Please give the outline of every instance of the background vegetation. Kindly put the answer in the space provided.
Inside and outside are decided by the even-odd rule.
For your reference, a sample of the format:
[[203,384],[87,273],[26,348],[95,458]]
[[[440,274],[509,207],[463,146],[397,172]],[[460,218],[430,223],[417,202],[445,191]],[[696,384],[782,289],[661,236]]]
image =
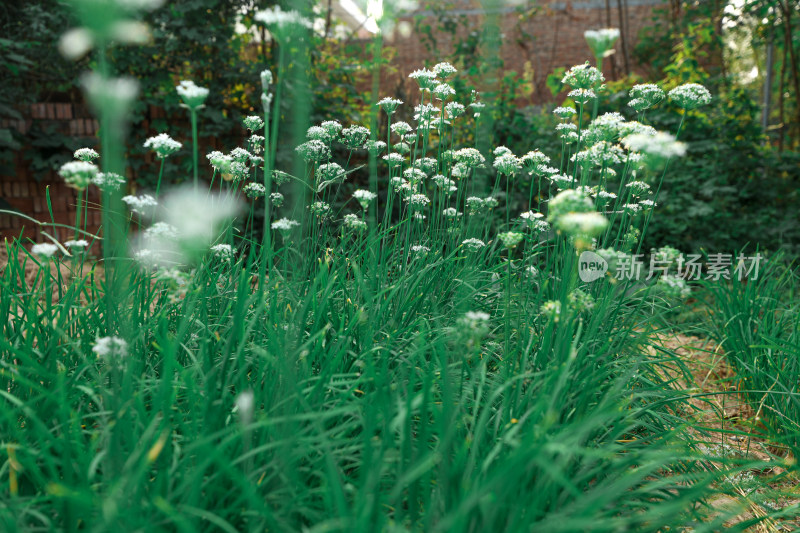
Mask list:
[[[416,205],[387,182],[401,172],[363,154],[353,159],[340,133],[317,132],[317,155],[301,162],[294,152],[309,125],[332,119],[371,126],[374,138],[386,139],[385,116],[378,117],[369,76],[392,52],[328,39],[321,33],[254,49],[250,34],[236,32],[236,21],[248,22],[256,7],[195,0],[143,15],[153,29],[153,41],[139,48],[111,48],[112,70],[134,75],[144,83],[127,151],[132,190],[153,186],[158,164],[143,155],[142,140],[156,131],[188,128],[173,85],[186,77],[212,90],[202,114],[201,144],[242,145],[241,115],[262,113],[258,72],[270,66],[277,76],[274,92],[277,153],[249,159],[241,181],[281,187],[273,168],[296,175],[283,188],[294,201],[271,209],[303,221],[270,226],[269,204],[250,200],[247,221],[229,227],[230,208],[204,239],[196,236],[225,194],[239,195],[238,182],[216,180],[212,190],[165,197],[161,215],[185,233],[124,210],[120,191],[103,190],[104,259],[89,257],[86,245],[29,249],[26,243],[6,242],[0,282],[0,526],[3,531],[443,531],[705,531],[791,528],[797,516],[798,396],[798,278],[791,254],[797,238],[797,132],[791,124],[770,130],[752,119],[762,108],[753,85],[744,84],[721,47],[724,4],[682,6],[670,19],[671,47],[656,39],[641,46],[672,51],[654,60],[649,79],[668,89],[690,80],[711,85],[714,102],[685,116],[689,156],[670,165],[665,188],[643,242],[636,242],[643,201],[607,226],[595,203],[567,184],[560,216],[550,183],[534,197],[554,228],[522,212],[534,206],[523,171],[493,171],[503,154],[460,181],[453,214],[439,209],[450,201],[424,177],[407,186],[424,197]],[[502,38],[489,21],[484,32],[457,45],[452,59],[463,70],[453,83],[461,100],[488,75],[486,120],[452,137],[418,128],[413,155],[438,155],[434,169],[449,175],[454,161],[427,141],[491,150],[503,143],[519,155],[537,148],[559,161],[551,106],[523,109],[527,80],[469,54]],[[591,285],[578,277],[577,253],[595,245],[610,254],[665,242],[686,250],[734,252],[743,247],[781,248],[758,279],[705,281],[690,288],[682,280],[629,282],[611,277]],[[59,4],[42,2],[7,9],[11,39],[0,42],[11,55],[4,67],[18,81],[3,103],[8,117],[23,102],[75,93],[77,74],[105,49],[70,67],[53,55],[55,40],[31,41],[25,28],[37,22],[57,35],[73,22]],[[663,339],[677,330],[700,332],[712,339],[733,372],[728,389],[709,394],[695,384],[691,363]],[[175,269],[130,260],[128,226],[186,253]],[[738,396],[752,414],[744,424],[715,426],[700,419],[714,395]],[[794,56],[791,5],[776,3],[770,33],[778,57]],[[35,131],[34,163],[45,167],[71,155],[70,139]],[[100,115],[102,170],[126,168],[106,107]],[[563,161],[560,170],[590,184],[622,190],[629,167],[612,179]],[[600,109],[625,113],[632,75],[610,83]],[[674,133],[682,111],[666,103],[647,114],[647,122]],[[187,181],[195,164],[183,153],[169,159],[165,174],[172,183]],[[319,164],[345,160],[344,169],[365,168],[320,187]],[[464,209],[466,191],[508,190],[474,212]],[[783,100],[765,122],[792,115],[791,84],[773,80]],[[348,191],[369,184],[385,213],[359,205]],[[309,209],[317,199],[332,199],[332,220]],[[165,108],[164,118],[138,128],[150,105]],[[559,75],[549,82],[557,103],[564,101]],[[733,454],[727,438],[745,439],[747,450]],[[29,141],[9,134],[3,140],[12,150]],[[678,316],[691,300],[700,308],[695,316]],[[713,504],[721,495],[737,505],[729,509]],[[652,179],[662,168],[655,164],[639,175]],[[283,107],[279,93],[291,94],[295,105]],[[576,213],[581,224],[558,226]],[[43,57],[58,66],[44,75]],[[472,250],[464,237],[482,238]],[[276,68],[276,52],[290,60]]]
[[[624,91],[633,81],[658,81],[665,89],[690,80],[708,85],[716,96],[711,106],[691,115],[690,156],[676,164],[674,178],[667,182],[659,199],[659,215],[648,238],[646,249],[670,243],[684,251],[741,249],[746,246],[797,251],[800,242],[798,185],[800,181],[798,75],[800,7],[786,0],[749,0],[742,2],[671,2],[654,12],[652,25],[642,32],[630,57],[648,70],[626,75],[620,56],[614,69],[619,78],[610,84],[600,110],[628,113]],[[210,109],[203,117],[206,140],[224,149],[238,145],[244,135],[238,119],[258,108],[258,71],[276,64],[275,48],[266,37],[256,41],[252,33],[237,31],[237,23],[250,26],[254,11],[274,2],[213,2],[209,0],[189,0],[143,15],[154,36],[144,47],[116,47],[111,58],[119,71],[131,73],[143,81],[142,96],[135,109],[139,124],[151,107],[165,110],[165,115],[150,122],[147,129],[134,128],[130,141],[130,164],[139,186],[153,186],[156,176],[145,171],[143,140],[170,125],[189,128],[172,88],[181,77],[191,77],[211,89]],[[498,37],[490,24],[461,38],[457,30],[467,20],[449,17],[447,2],[433,6],[433,15],[417,21],[417,29],[440,60],[450,60],[466,74],[457,88],[462,94],[478,88],[492,107],[485,138],[518,152],[530,142],[551,155],[559,150],[550,132],[557,121],[549,113],[550,106],[525,106],[531,87],[525,73],[504,71],[501,57],[487,61],[480,48]],[[19,105],[51,99],[81,101],[75,80],[90,60],[74,63],[62,59],[55,46],[62,29],[75,23],[63,5],[55,0],[5,4],[3,11],[4,78],[11,80],[0,96],[0,116],[19,117]],[[288,87],[292,92],[308,92],[312,122],[323,117],[369,125],[368,106],[372,58],[370,43],[351,38],[335,39],[315,32],[307,49],[311,51],[305,77],[289,76],[293,83],[306,83],[308,87]],[[35,129],[22,138],[11,129],[0,132],[6,166],[13,148],[25,145],[33,168],[43,172],[57,167],[81,141]],[[655,127],[674,130],[674,109],[662,108],[649,115]],[[189,175],[189,164],[167,161],[167,175]],[[393,72],[391,42],[383,44],[384,74]],[[278,157],[286,164],[292,157],[291,137],[285,136]],[[440,35],[450,35],[452,49],[444,50],[435,43]],[[520,20],[535,14],[535,6],[517,8]],[[555,76],[550,86],[555,95],[563,89]],[[325,15],[326,2],[307,5]],[[498,79],[487,87],[486,78]],[[744,39],[750,46],[737,45]]]

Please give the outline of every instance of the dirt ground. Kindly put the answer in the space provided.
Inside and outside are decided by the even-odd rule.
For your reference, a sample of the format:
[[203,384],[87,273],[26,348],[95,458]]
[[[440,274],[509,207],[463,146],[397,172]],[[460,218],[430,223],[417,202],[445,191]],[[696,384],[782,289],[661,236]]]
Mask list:
[[784,449],[771,445],[762,433],[757,414],[738,393],[736,377],[719,345],[708,339],[674,333],[658,335],[654,342],[677,355],[689,370],[690,378],[685,378],[677,369],[669,374],[676,379],[676,385],[691,395],[690,404],[693,409],[684,409],[683,415],[700,429],[694,431],[694,435],[711,457],[718,458],[724,456],[740,459],[750,459],[766,463],[765,467],[745,471],[729,478],[730,486],[739,497],[721,494],[707,503],[720,512],[732,511],[738,514],[736,518],[727,522],[728,526],[766,514],[762,505],[776,510],[796,507],[795,518],[776,520],[767,519],[747,531],[760,532],[777,532],[800,531],[800,488],[797,477],[787,475],[786,468],[791,464],[796,464],[796,459]]

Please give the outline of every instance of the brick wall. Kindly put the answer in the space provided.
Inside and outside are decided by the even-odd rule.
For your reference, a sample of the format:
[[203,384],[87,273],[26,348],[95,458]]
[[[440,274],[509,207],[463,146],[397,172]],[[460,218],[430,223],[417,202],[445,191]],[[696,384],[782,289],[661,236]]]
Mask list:
[[[513,70],[520,74],[525,74],[533,89],[528,101],[520,104],[540,104],[554,99],[545,84],[547,76],[560,66],[566,68],[589,61],[595,63],[583,35],[586,30],[620,26],[616,0],[608,0],[610,9],[606,10],[606,0],[539,0],[534,4],[538,7],[533,16],[521,18],[513,6],[503,6],[495,9],[494,13],[502,35],[502,46],[495,52],[504,60],[504,70]],[[413,85],[407,78],[408,73],[423,66],[425,62],[435,63],[452,52],[454,39],[451,33],[444,32],[437,34],[438,58],[429,51],[422,36],[413,32],[405,35],[398,29],[389,44],[399,50],[395,62],[399,70],[398,76],[389,82],[388,87],[400,93],[418,95]],[[623,35],[628,50],[630,71],[635,72],[642,70],[633,62],[632,51],[641,30],[650,24],[654,8],[666,4],[665,0],[626,0],[627,24]],[[473,32],[480,32],[487,19],[477,0],[461,0],[446,3],[448,16],[459,23],[455,39],[462,40]],[[624,75],[621,39],[616,44],[616,53],[604,62],[604,73],[609,80]],[[400,20],[413,29],[415,17],[426,17],[425,22],[434,24],[432,5],[443,0],[429,0],[418,11]]]
[[[30,146],[24,146],[13,155],[13,173],[0,172],[0,209],[17,211],[44,224],[40,225],[19,216],[0,213],[0,240],[20,238],[40,242],[48,242],[43,231],[63,242],[74,237],[73,227],[75,222],[77,201],[77,191],[66,186],[55,168],[36,173],[31,169]],[[24,120],[0,120],[0,128],[11,128],[26,136],[35,126],[78,141],[78,145],[98,149],[97,132],[100,126],[85,106],[66,103],[37,103],[18,110]],[[101,228],[100,192],[95,186],[89,186],[85,230],[96,235]],[[152,120],[167,118],[165,110],[152,106],[147,111],[144,119],[137,127],[144,131],[150,131]],[[190,127],[187,118],[182,114],[178,117],[170,117],[170,122],[176,129],[185,131]],[[201,153],[220,148],[216,139],[201,138]],[[52,225],[47,202],[48,191],[55,224],[67,224],[70,228],[64,228]],[[142,161],[156,168],[157,162],[154,155],[148,152]],[[83,216],[81,214],[81,229],[84,229]],[[92,251],[99,252],[99,247],[95,246]],[[65,152],[67,159],[72,155]]]
[[[41,234],[43,230],[62,241],[72,238],[73,234],[68,228],[53,227],[47,201],[48,191],[54,222],[74,226],[75,221],[76,191],[66,186],[53,170],[34,176],[27,153],[30,147],[24,147],[14,154],[13,165],[14,173],[0,175],[0,198],[4,209],[16,210],[47,225],[41,226],[16,215],[0,214],[0,238],[9,239],[24,236],[40,243],[47,239]],[[87,146],[95,146],[98,124],[84,107],[65,103],[38,103],[19,110],[25,120],[2,120],[0,128],[16,129],[24,136],[28,134],[35,123],[46,128],[53,128],[57,134],[77,138],[86,138]],[[90,207],[99,203],[98,191],[92,186],[89,191],[89,206],[86,229],[91,232],[96,233],[100,226],[100,212]]]

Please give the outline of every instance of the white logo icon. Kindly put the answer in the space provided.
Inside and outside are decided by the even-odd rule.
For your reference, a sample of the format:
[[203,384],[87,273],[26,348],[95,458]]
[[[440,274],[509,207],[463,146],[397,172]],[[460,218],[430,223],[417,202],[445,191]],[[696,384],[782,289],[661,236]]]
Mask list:
[[585,282],[591,282],[603,277],[608,269],[608,264],[606,260],[599,255],[590,251],[583,251],[579,257],[579,275],[581,280]]

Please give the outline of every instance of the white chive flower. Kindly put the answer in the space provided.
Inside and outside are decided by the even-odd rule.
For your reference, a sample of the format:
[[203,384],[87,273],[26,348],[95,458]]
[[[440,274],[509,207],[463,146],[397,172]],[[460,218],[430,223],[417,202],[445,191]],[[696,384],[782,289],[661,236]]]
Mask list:
[[435,72],[427,69],[419,69],[412,72],[408,77],[417,81],[417,82],[421,90],[430,89],[434,86],[437,76]]
[[362,208],[367,209],[370,203],[375,199],[377,195],[373,192],[366,190],[360,189],[353,192],[353,197],[358,201]]
[[467,209],[471,212],[477,213],[483,211],[486,207],[483,199],[479,197],[471,196],[466,199],[465,202]]
[[146,194],[139,196],[128,195],[123,197],[122,201],[127,204],[130,210],[142,215],[146,215],[152,212],[158,204],[158,203],[153,196]]
[[432,69],[436,76],[442,79],[447,79],[457,73],[457,69],[451,64],[447,62],[441,62],[437,64]]
[[585,64],[574,66],[563,76],[562,83],[568,85],[574,89],[579,89],[588,90],[598,88],[605,80],[604,76],[597,68],[590,65],[587,61]]
[[695,83],[689,83],[677,87],[671,90],[668,94],[670,99],[674,101],[678,106],[686,110],[690,110],[707,104],[711,101],[712,97],[709,91],[702,85]]
[[522,233],[509,231],[509,232],[500,233],[498,236],[501,241],[505,247],[509,249],[513,248],[523,240],[524,236]]
[[174,239],[178,238],[178,233],[177,228],[163,221],[158,221],[153,224],[144,231],[145,237],[152,239]]
[[284,217],[277,221],[272,222],[271,229],[281,231],[284,236],[288,235],[288,233],[292,231],[294,227],[299,226],[299,222],[289,219]]
[[335,120],[329,120],[321,122],[320,127],[324,129],[330,137],[331,139],[335,139],[339,135],[343,128],[342,124]]
[[430,199],[426,195],[422,194],[412,194],[408,199],[409,205],[416,208],[423,208],[429,204],[430,204]]
[[647,183],[640,181],[630,181],[626,186],[631,192],[635,196],[640,196],[650,191],[650,187]]
[[267,93],[269,89],[273,82],[273,75],[270,69],[264,69],[260,74],[260,78],[262,85],[262,89],[263,93]]
[[366,222],[360,219],[358,215],[352,214],[348,214],[344,216],[344,226],[351,229],[355,231],[361,231],[366,230],[367,226]]
[[411,246],[411,251],[416,255],[420,257],[423,257],[427,255],[431,251],[429,247],[422,245],[417,244]]
[[98,174],[98,167],[92,163],[85,161],[71,161],[62,165],[58,172],[67,185],[78,190],[84,190]]
[[116,173],[110,172],[100,172],[92,179],[92,183],[104,191],[109,190],[117,191],[127,180],[122,176]]
[[571,91],[568,93],[568,97],[573,100],[577,103],[581,104],[585,104],[596,97],[594,90],[580,88]]
[[243,187],[243,191],[247,197],[252,198],[259,198],[265,195],[266,189],[262,184],[254,182],[250,182]]
[[606,229],[608,225],[608,221],[602,214],[595,212],[584,212],[582,213],[567,213],[558,218],[556,222],[557,228],[571,236],[596,237]]
[[478,251],[486,246],[482,240],[475,238],[471,238],[464,240],[461,244],[469,251],[474,252]]
[[206,155],[207,158],[213,169],[216,171],[226,172],[232,161],[232,159],[230,156],[226,155],[219,151],[212,151]]
[[383,156],[382,159],[384,159],[390,167],[399,166],[405,162],[405,158],[401,154],[393,152]]
[[516,156],[509,152],[507,153],[503,153],[494,160],[493,166],[499,173],[508,176],[512,176],[520,169],[521,165],[520,161]]
[[561,302],[556,300],[551,300],[544,303],[540,308],[540,313],[543,317],[551,319],[554,322],[558,322],[561,312]]
[[[248,139],[249,144],[254,154],[259,154],[263,152],[264,148],[265,137],[257,134],[252,134]],[[255,164],[259,163],[261,158],[256,156],[251,155],[250,160]]]
[[246,426],[252,421],[254,402],[254,395],[252,390],[248,390],[241,393],[236,397],[235,404],[238,415],[241,423]]
[[253,115],[254,116],[248,116],[243,119],[243,123],[246,129],[254,133],[263,129],[264,125],[264,121],[261,117]]
[[558,107],[554,109],[553,113],[560,118],[565,120],[570,118],[578,112],[572,107]]
[[182,99],[185,105],[191,110],[197,109],[203,105],[209,94],[209,89],[197,86],[193,81],[187,80],[183,80],[176,88],[176,90]]
[[74,152],[74,158],[81,161],[89,162],[95,159],[99,158],[99,153],[93,149],[89,148],[80,148]]
[[656,105],[664,99],[665,93],[661,88],[654,84],[638,84],[633,86],[629,92],[631,99],[627,105],[637,111],[643,111]]
[[343,129],[341,133],[344,141],[345,146],[351,150],[355,150],[361,148],[370,135],[370,130],[366,127],[354,125]]
[[367,140],[364,145],[363,148],[367,150],[371,153],[376,155],[384,151],[387,147],[386,142],[378,140]]
[[452,96],[456,94],[455,90],[449,85],[445,83],[442,83],[435,86],[432,91],[434,95],[437,99],[441,100],[445,100]]
[[550,162],[550,158],[539,150],[534,150],[528,152],[519,159],[528,172],[540,175],[544,173],[540,170],[543,166]]
[[450,118],[454,119],[459,117],[464,114],[466,109],[464,105],[460,103],[456,102],[448,102],[445,106],[445,110]]
[[274,6],[258,12],[254,15],[254,20],[262,23],[268,26],[274,26],[278,31],[293,27],[307,28],[310,29],[314,26],[308,18],[302,16],[297,10],[283,11],[280,6]]
[[469,168],[473,169],[476,168],[481,168],[484,166],[485,160],[484,156],[475,148],[463,148],[458,150],[453,154],[456,161],[463,164]]
[[661,158],[680,157],[686,154],[686,144],[676,140],[674,136],[665,132],[658,132],[654,135],[644,134],[635,134],[629,135],[622,139],[622,144],[630,150],[643,153],[654,158]]
[[443,175],[434,175],[431,179],[438,188],[444,190],[450,190],[450,188],[455,186],[455,182]]
[[653,208],[658,205],[652,200],[649,199],[639,200],[639,205],[644,209],[648,210]]
[[421,183],[426,179],[427,175],[424,171],[416,168],[409,168],[404,171],[403,174],[410,184],[415,187]]
[[274,192],[270,194],[270,200],[273,206],[277,208],[281,207],[283,204],[285,199],[283,194],[279,192]]
[[330,205],[324,202],[320,201],[315,201],[310,207],[310,211],[315,215],[322,218],[330,214],[331,210]]
[[83,239],[78,240],[67,240],[64,244],[67,248],[74,249],[72,248],[83,249],[89,247],[89,242]]
[[299,146],[295,149],[306,162],[315,162],[317,163],[324,160],[330,159],[331,155],[330,149],[324,142],[317,140],[309,140]]
[[328,131],[320,126],[312,126],[308,128],[306,133],[306,137],[311,140],[317,140],[329,143],[333,140],[333,138]]
[[413,129],[407,122],[399,121],[391,124],[390,128],[391,132],[401,137],[405,136],[413,131]]
[[345,170],[337,163],[333,162],[320,165],[316,171],[316,177],[319,182],[332,181],[330,180],[343,181],[346,177]]
[[399,105],[403,105],[403,101],[395,98],[390,97],[386,97],[378,101],[376,105],[382,108],[386,113],[390,115],[394,113]]
[[558,193],[555,197],[550,200],[548,206],[548,220],[554,222],[564,215],[571,213],[580,213],[593,212],[594,208],[593,202],[581,191],[572,189],[568,189]]
[[438,163],[437,159],[430,157],[419,157],[414,163],[414,167],[422,171],[427,175],[431,175],[435,173],[438,169]]
[[481,336],[485,335],[488,331],[489,325],[490,315],[484,312],[469,311],[457,320],[458,325],[464,330],[463,332],[470,335]]
[[520,214],[520,218],[527,223],[531,223],[536,220],[543,218],[544,214],[530,210]]
[[211,247],[210,250],[215,257],[221,261],[225,263],[229,263],[233,260],[234,256],[234,251],[231,245],[222,243],[224,244],[218,244]]
[[156,154],[158,158],[163,159],[177,152],[183,145],[179,142],[174,140],[167,133],[162,133],[147,139],[144,144],[144,148],[152,149]]

